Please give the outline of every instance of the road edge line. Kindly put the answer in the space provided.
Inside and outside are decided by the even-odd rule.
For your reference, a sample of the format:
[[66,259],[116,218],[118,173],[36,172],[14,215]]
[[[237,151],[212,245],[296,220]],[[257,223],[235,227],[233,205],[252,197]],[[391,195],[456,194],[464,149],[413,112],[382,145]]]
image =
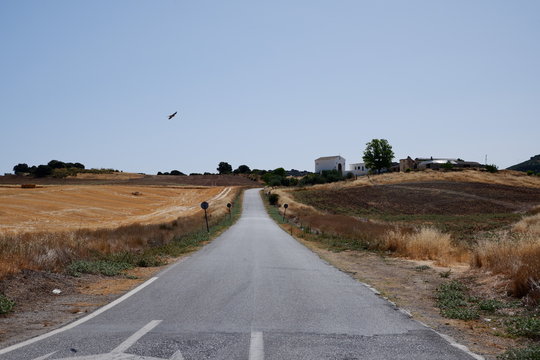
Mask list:
[[0,355],[2,355],[50,337],[63,332],[71,329],[90,320],[122,302],[146,287],[159,278],[157,277],[153,277],[138,286],[114,301],[100,308],[88,315],[62,327],[49,332],[13,345],[9,346],[6,348],[0,350]]

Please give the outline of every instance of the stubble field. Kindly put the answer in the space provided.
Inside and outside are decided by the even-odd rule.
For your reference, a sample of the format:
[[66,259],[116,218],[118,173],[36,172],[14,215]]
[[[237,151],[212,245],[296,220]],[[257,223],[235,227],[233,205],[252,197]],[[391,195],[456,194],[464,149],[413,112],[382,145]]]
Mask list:
[[142,225],[167,222],[190,215],[200,210],[199,205],[202,201],[208,201],[211,205],[226,197],[231,191],[231,187],[189,187],[169,186],[71,185],[45,186],[32,189],[26,189],[15,186],[0,186],[0,234],[28,232],[50,232],[86,229],[103,229],[136,224]]

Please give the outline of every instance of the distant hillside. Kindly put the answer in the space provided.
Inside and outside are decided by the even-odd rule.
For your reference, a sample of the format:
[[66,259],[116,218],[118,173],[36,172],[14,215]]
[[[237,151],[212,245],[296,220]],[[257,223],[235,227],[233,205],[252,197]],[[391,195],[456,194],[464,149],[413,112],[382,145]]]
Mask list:
[[529,171],[540,172],[540,155],[537,155],[530,158],[531,159],[515,165],[514,165],[508,168],[510,170],[522,171],[526,172]]

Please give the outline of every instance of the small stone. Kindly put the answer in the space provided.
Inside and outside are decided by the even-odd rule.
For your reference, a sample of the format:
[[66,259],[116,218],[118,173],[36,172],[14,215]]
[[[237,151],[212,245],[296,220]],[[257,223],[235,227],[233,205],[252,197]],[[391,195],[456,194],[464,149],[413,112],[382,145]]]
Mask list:
[[53,292],[52,293],[56,295],[59,295],[62,291],[59,289],[55,289],[51,291]]

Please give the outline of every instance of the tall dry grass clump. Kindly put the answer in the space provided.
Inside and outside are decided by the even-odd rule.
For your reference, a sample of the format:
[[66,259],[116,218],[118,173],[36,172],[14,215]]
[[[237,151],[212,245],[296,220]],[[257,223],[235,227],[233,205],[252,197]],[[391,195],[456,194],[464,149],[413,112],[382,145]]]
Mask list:
[[513,295],[519,297],[527,296],[532,301],[537,303],[540,299],[540,234],[531,232],[532,233],[522,233],[506,234],[496,241],[483,241],[479,243],[474,251],[471,264],[472,266],[490,271],[496,274],[501,274],[507,276],[510,280],[510,290]]
[[539,212],[536,214],[531,216],[525,217],[514,225],[512,229],[515,232],[525,234],[540,236],[540,207],[533,212]]
[[419,260],[434,260],[438,265],[445,266],[455,263],[466,261],[468,257],[467,250],[456,246],[452,243],[450,234],[445,234],[434,228],[428,227],[424,227],[411,233],[406,233],[398,231],[388,231],[381,240],[380,245],[380,250],[390,251],[402,256]]

